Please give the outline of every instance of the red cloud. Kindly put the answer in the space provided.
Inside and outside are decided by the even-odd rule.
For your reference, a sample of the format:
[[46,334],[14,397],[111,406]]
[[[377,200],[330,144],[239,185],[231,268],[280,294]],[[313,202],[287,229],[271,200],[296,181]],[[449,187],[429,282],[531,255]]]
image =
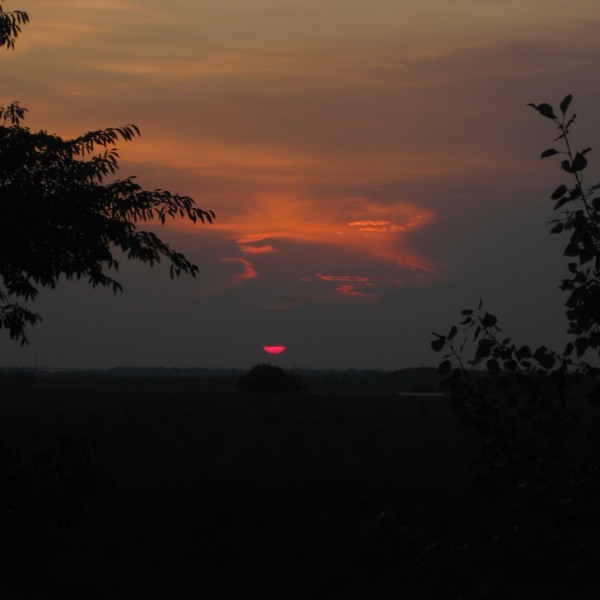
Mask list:
[[344,296],[348,296],[365,298],[374,300],[380,297],[378,295],[365,292],[361,291],[351,284],[344,284],[336,287],[336,291],[340,294]]
[[262,246],[253,246],[243,244],[245,245],[240,245],[240,249],[245,253],[252,254],[264,254],[278,252],[273,246],[269,244]]
[[355,221],[347,223],[351,227],[379,227],[390,226],[392,225],[391,221],[387,220],[363,220],[359,221]]
[[341,276],[316,274],[315,276],[324,281],[341,282],[358,282],[365,283],[370,281],[370,278],[362,276],[351,276],[347,275]]
[[[408,221],[404,224],[394,224],[389,220],[359,220],[347,223],[348,227],[356,228],[360,231],[369,232],[376,232],[380,233],[385,232],[404,232],[410,227],[415,227],[418,223],[415,221]],[[421,219],[422,215],[415,215],[417,220]]]
[[337,293],[343,296],[362,298],[373,300],[378,299],[379,295],[365,291],[366,289],[376,287],[371,278],[363,276],[341,275],[333,275],[315,274],[320,280],[340,284],[335,287]]
[[232,263],[240,263],[243,267],[243,272],[233,276],[229,281],[229,285],[238,285],[242,283],[247,280],[253,279],[257,277],[257,272],[251,263],[245,259],[239,258],[223,257],[225,258],[220,258],[221,262]]

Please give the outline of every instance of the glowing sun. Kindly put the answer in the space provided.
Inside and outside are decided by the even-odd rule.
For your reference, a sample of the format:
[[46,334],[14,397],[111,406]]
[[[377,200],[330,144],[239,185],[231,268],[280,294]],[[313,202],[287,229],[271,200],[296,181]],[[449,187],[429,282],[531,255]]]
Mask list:
[[269,354],[280,354],[285,351],[286,347],[284,346],[279,345],[269,346],[266,345],[262,347],[264,351]]

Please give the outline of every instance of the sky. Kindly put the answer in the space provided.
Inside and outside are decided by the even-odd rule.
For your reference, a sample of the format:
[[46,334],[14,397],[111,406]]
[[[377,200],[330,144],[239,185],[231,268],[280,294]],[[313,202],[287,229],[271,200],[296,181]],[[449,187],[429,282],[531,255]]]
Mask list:
[[[0,54],[2,105],[16,98],[29,110],[25,125],[69,138],[90,130],[135,123],[143,133],[135,142],[119,143],[120,177],[134,176],[147,189],[161,188],[193,197],[201,208],[215,210],[217,220],[209,226],[172,221],[158,234],[200,267],[198,278],[169,279],[167,265],[122,264],[117,277],[124,287],[123,295],[64,280],[56,290],[42,290],[34,306],[44,321],[29,330],[29,347],[22,348],[0,331],[0,365],[51,368],[102,368],[125,366],[244,368],[265,360],[288,368],[389,369],[436,365],[441,359],[430,349],[431,331],[445,333],[460,320],[460,309],[476,307],[480,299],[513,341],[562,349],[567,339],[560,280],[566,273],[562,251],[567,241],[549,234],[552,206],[549,196],[564,179],[557,160],[538,158],[555,137],[553,125],[526,105],[530,102],[555,104],[570,92],[578,119],[573,135],[576,147],[592,146],[588,182],[596,184],[594,150],[600,147],[600,4],[595,0],[368,0],[10,0],[3,7],[28,11],[30,19],[13,50]],[[262,345],[286,345],[281,355],[265,355]]]

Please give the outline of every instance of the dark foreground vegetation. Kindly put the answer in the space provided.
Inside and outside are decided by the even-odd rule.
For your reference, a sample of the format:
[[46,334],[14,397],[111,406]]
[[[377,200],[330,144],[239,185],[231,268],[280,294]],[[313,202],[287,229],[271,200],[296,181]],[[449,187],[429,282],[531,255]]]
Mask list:
[[[234,390],[202,391],[195,379],[154,380],[153,390],[144,379],[113,379],[110,389],[100,389],[98,380],[62,378],[30,380],[5,388],[0,400],[0,439],[20,452],[22,465],[51,448],[65,448],[65,463],[82,470],[81,477],[67,480],[66,500],[71,499],[73,522],[51,512],[34,532],[24,524],[18,544],[3,536],[1,553],[29,558],[18,570],[3,570],[0,597],[17,599],[244,598],[344,598],[348,597],[437,599],[482,598],[586,598],[592,588],[579,588],[558,572],[553,582],[541,577],[541,571],[514,573],[507,585],[489,579],[506,577],[507,558],[486,555],[487,536],[502,520],[503,504],[488,501],[473,485],[473,461],[481,452],[480,437],[460,423],[447,398],[431,395],[321,393],[278,394],[268,401]],[[89,464],[73,448],[88,448]],[[36,499],[43,513],[48,496]],[[28,486],[41,485],[34,476]],[[86,496],[86,482],[94,493]]]
[[48,523],[49,551],[31,569],[29,585],[10,583],[10,573],[3,573],[2,598],[243,598],[340,598],[359,592],[371,598],[397,597],[400,591],[412,597],[441,597],[435,578],[425,578],[429,545],[475,531],[490,515],[484,501],[470,490],[469,462],[477,442],[460,425],[445,399],[437,397],[401,397],[394,394],[356,395],[307,393],[277,396],[267,403],[237,391],[201,393],[189,382],[172,390],[136,391],[132,385],[97,391],[83,381],[67,390],[41,386],[2,394],[0,439],[20,450],[24,464],[35,454],[66,440],[93,440],[92,462],[110,480],[86,506],[86,518],[70,529]]

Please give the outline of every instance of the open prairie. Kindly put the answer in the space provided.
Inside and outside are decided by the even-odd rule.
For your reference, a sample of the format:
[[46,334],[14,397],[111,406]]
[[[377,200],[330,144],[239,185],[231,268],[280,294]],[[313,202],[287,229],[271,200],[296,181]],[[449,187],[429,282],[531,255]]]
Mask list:
[[35,389],[3,395],[0,405],[0,439],[19,447],[25,459],[65,436],[98,439],[93,461],[115,484],[93,501],[83,526],[67,536],[65,545],[56,549],[49,567],[54,583],[51,589],[28,593],[27,598],[129,599],[142,598],[340,598],[359,592],[374,598],[398,597],[399,590],[408,591],[401,558],[390,546],[391,535],[407,525],[431,540],[471,528],[484,505],[469,489],[469,463],[477,444],[459,422],[445,398],[427,396],[304,394],[275,396],[266,402],[237,392],[203,393],[191,387],[145,386],[138,390],[135,385],[109,388]]

